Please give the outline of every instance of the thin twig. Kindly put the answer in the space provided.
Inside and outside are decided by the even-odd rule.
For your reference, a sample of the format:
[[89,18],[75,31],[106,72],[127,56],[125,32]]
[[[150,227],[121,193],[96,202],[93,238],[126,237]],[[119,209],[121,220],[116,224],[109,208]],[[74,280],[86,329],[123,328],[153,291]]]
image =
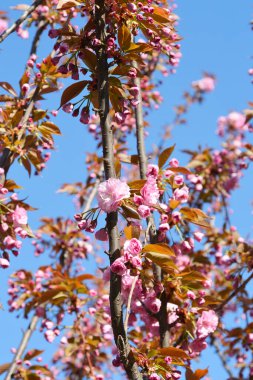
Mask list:
[[250,276],[237,288],[218,306],[217,307],[215,310],[217,313],[221,313],[223,310],[224,306],[232,300],[239,292],[243,290],[253,277],[253,271]]
[[125,321],[124,324],[125,330],[127,333],[128,327],[128,321],[131,310],[131,304],[133,293],[136,283],[138,279],[138,276],[135,276],[133,282],[132,281],[131,287],[128,298],[126,313]]
[[50,22],[46,19],[42,19],[39,23],[34,37],[33,40],[30,52],[30,56],[37,53],[38,45],[41,37],[44,31],[49,23]]
[[18,349],[10,367],[6,375],[5,380],[11,380],[12,376],[15,372],[18,364],[17,363],[21,358],[24,352],[33,333],[35,329],[38,322],[39,318],[36,314],[32,318],[30,323],[27,329],[24,334]]
[[10,26],[0,37],[0,43],[4,41],[9,35],[15,31],[17,27],[25,21],[28,17],[36,8],[39,5],[44,1],[42,0],[36,0],[23,14],[23,15]]
[[218,355],[222,363],[224,369],[225,369],[229,376],[229,378],[233,378],[233,374],[230,368],[227,363],[227,360],[223,353],[221,352],[220,347],[217,341],[213,336],[210,343],[215,347],[216,352]]

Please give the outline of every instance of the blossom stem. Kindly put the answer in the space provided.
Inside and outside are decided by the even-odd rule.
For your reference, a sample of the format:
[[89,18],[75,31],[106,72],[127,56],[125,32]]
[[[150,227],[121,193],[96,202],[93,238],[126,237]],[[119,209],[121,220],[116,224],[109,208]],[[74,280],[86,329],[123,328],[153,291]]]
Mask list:
[[0,43],[4,41],[10,34],[14,32],[19,25],[23,23],[36,8],[39,5],[44,1],[42,0],[36,0],[23,14],[20,18],[15,21],[0,37]]
[[[96,36],[100,43],[96,50],[97,62],[97,81],[98,97],[100,122],[102,138],[104,169],[106,181],[110,178],[116,178],[114,162],[113,135],[111,124],[109,118],[109,89],[108,66],[106,47],[106,5],[104,0],[95,0],[95,14]],[[142,376],[135,361],[130,348],[124,326],[123,317],[123,305],[121,293],[121,276],[111,272],[110,279],[110,303],[112,327],[115,342],[118,348],[122,363],[129,379],[138,380],[142,379]],[[119,233],[117,225],[118,221],[118,212],[112,212],[107,214],[107,227],[109,239],[109,250],[110,264],[112,265],[115,260],[120,257],[120,244]]]
[[126,313],[125,322],[124,321],[125,330],[127,333],[128,325],[128,321],[131,309],[131,305],[132,297],[135,286],[138,279],[138,276],[135,276],[131,285],[131,287],[128,298]]

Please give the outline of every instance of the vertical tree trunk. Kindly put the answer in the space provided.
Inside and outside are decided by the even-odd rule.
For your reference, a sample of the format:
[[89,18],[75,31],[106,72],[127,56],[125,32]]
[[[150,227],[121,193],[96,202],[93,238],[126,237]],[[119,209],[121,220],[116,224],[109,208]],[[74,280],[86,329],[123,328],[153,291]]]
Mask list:
[[[104,0],[96,0],[95,7],[96,37],[101,43],[96,52],[97,58],[97,69],[98,91],[99,109],[100,123],[102,135],[102,139],[104,166],[105,176],[106,180],[110,178],[115,178],[114,156],[113,147],[113,135],[109,118],[109,93],[108,66],[106,48],[106,6]],[[110,302],[112,326],[115,342],[118,348],[121,359],[129,379],[138,380],[143,378],[140,372],[131,352],[123,322],[123,314],[121,292],[121,276],[111,272],[110,283]],[[118,227],[117,229],[118,215],[117,211],[107,214],[107,227],[109,238],[109,249],[110,265],[120,256],[120,245]]]

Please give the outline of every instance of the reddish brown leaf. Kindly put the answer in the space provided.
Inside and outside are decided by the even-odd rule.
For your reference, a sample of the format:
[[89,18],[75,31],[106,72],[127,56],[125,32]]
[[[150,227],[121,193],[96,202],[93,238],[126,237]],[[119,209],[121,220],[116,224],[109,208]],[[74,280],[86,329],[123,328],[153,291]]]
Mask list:
[[131,33],[127,26],[124,23],[123,25],[119,27],[118,32],[118,41],[121,49],[124,50],[124,51],[129,49],[131,42]]
[[1,87],[15,97],[17,97],[17,94],[13,87],[7,82],[0,82],[0,87]]
[[65,89],[61,97],[61,101],[60,106],[61,107],[80,94],[87,85],[88,83],[88,81],[80,81],[74,83]]
[[1,365],[0,366],[0,374],[2,374],[8,370],[11,364],[12,363],[5,363]]
[[170,147],[165,149],[159,156],[158,163],[159,168],[162,168],[164,166],[168,159],[171,155],[174,150],[175,146],[176,145],[174,145]]

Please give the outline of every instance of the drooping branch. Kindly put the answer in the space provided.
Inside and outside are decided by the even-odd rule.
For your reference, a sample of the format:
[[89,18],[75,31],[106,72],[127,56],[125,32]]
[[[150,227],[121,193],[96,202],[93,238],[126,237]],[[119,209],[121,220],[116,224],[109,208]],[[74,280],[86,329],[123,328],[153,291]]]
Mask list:
[[[103,154],[105,177],[107,179],[116,177],[114,164],[113,143],[113,134],[109,118],[109,89],[108,66],[106,47],[106,6],[104,0],[96,0],[95,5],[95,15],[96,37],[100,42],[100,46],[96,49],[97,65],[98,97],[100,122],[102,137]],[[121,359],[129,379],[138,380],[143,378],[140,373],[131,351],[124,326],[123,315],[123,307],[121,293],[121,276],[111,272],[110,279],[110,303],[112,326],[115,342],[118,348]],[[117,225],[118,221],[118,212],[112,212],[107,215],[107,227],[109,239],[109,249],[110,265],[120,256],[120,244],[119,233]]]
[[[146,178],[147,160],[144,135],[144,131],[143,108],[142,102],[141,85],[140,80],[137,76],[134,80],[134,84],[138,89],[138,103],[135,110],[136,128],[137,146],[137,150],[139,162],[139,168],[141,180]],[[159,312],[157,316],[159,323],[160,343],[161,347],[167,347],[169,344],[169,327],[168,323],[167,302],[167,296],[165,290],[161,294],[161,307]],[[154,244],[157,243],[157,232],[153,215],[147,218],[148,231],[150,242]],[[154,274],[156,282],[161,282],[162,278],[162,272],[160,267],[156,265],[153,265]],[[136,62],[133,64],[136,65]]]
[[0,43],[4,41],[10,34],[14,32],[19,25],[23,23],[36,8],[39,5],[44,1],[42,0],[36,0],[23,14],[20,18],[15,21],[0,37]]

